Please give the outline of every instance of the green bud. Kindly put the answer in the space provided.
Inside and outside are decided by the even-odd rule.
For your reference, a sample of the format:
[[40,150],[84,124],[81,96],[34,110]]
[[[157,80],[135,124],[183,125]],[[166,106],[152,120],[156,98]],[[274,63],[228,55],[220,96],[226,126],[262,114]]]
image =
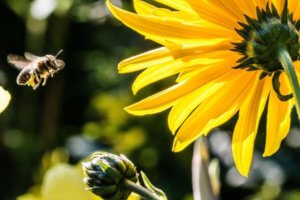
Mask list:
[[87,189],[92,191],[95,194],[99,196],[104,199],[111,200],[123,200],[127,199],[131,192],[121,186],[125,179],[131,181],[135,183],[137,182],[137,172],[134,164],[123,155],[118,156],[110,153],[100,152],[95,152],[91,157],[91,161],[82,164],[85,176],[84,181],[88,187]]

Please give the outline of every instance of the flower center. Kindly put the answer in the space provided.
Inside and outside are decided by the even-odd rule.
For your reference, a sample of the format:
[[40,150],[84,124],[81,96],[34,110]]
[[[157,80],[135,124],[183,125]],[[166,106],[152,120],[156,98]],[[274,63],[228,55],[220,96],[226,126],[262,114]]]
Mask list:
[[272,81],[274,90],[277,94],[280,100],[285,101],[291,98],[292,94],[286,95],[282,95],[279,89],[280,85],[279,80],[279,75],[284,70],[278,58],[278,51],[283,48],[287,50],[293,62],[294,61],[299,60],[299,51],[300,49],[299,36],[298,32],[300,28],[300,20],[293,20],[293,14],[288,11],[287,1],[285,1],[285,5],[281,15],[278,12],[274,5],[267,5],[265,9],[256,8],[257,15],[257,19],[250,18],[249,16],[245,16],[247,23],[238,22],[242,29],[236,29],[236,31],[244,40],[238,43],[233,43],[234,47],[232,50],[240,53],[244,56],[238,60],[238,65],[233,68],[238,69],[244,69],[248,71],[261,70],[260,80],[261,79],[268,75],[271,76],[274,74]]

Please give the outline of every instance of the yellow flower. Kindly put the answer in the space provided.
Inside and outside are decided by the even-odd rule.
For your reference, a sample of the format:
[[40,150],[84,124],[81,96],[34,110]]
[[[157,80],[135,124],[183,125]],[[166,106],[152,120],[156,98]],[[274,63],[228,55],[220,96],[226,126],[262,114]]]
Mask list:
[[153,83],[173,75],[177,75],[176,83],[172,86],[126,108],[129,113],[136,115],[144,115],[156,113],[171,108],[168,119],[169,128],[175,136],[173,151],[180,151],[199,137],[207,134],[214,128],[224,123],[239,112],[239,117],[234,129],[232,147],[234,160],[239,171],[243,175],[247,176],[251,165],[255,140],[263,110],[267,107],[266,142],[264,156],[269,156],[275,153],[290,129],[290,114],[295,102],[292,96],[292,89],[285,73],[282,73],[285,60],[279,57],[279,52],[282,48],[288,52],[297,72],[300,70],[299,53],[299,35],[300,4],[299,0],[279,0],[152,0],[153,4],[140,0],[133,0],[136,13],[125,11],[115,6],[108,0],[107,5],[113,15],[127,26],[149,39],[163,45],[161,47],[121,61],[118,67],[120,73],[129,73],[144,70],[135,80],[132,87],[134,93]]
[[[84,176],[82,171],[81,166],[77,166],[77,167],[66,164],[61,163],[54,166],[47,171],[43,179],[43,182],[39,189],[35,188],[30,192],[18,197],[18,200],[99,200],[100,198],[89,191],[85,189],[87,187],[83,181]],[[129,200],[138,200],[140,199],[137,195],[133,194],[129,198]]]
[[1,113],[5,110],[8,105],[10,101],[11,97],[9,92],[5,90],[0,86],[0,113]]

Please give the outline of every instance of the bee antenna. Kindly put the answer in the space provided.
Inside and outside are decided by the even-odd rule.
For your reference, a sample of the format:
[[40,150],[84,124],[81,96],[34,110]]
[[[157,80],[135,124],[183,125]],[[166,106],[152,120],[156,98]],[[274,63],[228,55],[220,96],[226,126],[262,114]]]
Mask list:
[[63,49],[62,49],[56,54],[55,58],[57,58],[63,51]]

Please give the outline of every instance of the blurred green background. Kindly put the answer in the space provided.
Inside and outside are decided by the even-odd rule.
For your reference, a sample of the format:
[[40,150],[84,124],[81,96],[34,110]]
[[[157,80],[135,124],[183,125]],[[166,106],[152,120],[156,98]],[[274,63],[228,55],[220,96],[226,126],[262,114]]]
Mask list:
[[[105,1],[83,0],[1,0],[0,5],[0,84],[12,94],[12,100],[8,108],[0,117],[0,199],[9,200],[27,192],[32,186],[41,183],[43,174],[50,166],[62,161],[75,164],[93,152],[99,150],[125,154],[141,169],[145,172],[154,184],[165,191],[171,200],[192,200],[192,190],[190,174],[192,151],[192,146],[180,153],[171,153],[173,137],[167,127],[167,112],[155,116],[137,117],[131,116],[124,111],[123,107],[170,85],[174,79],[167,80],[146,88],[136,96],[132,95],[130,86],[137,74],[121,75],[117,74],[117,65],[120,60],[159,46],[147,40],[121,24],[111,16],[105,5]],[[236,117],[219,129],[214,131],[206,140],[211,157],[217,159],[220,167],[220,199],[247,199],[264,200],[279,199],[296,200],[300,198],[300,133],[295,112],[293,112],[293,127],[289,136],[284,142],[280,150],[275,156],[265,159],[261,158],[265,134],[263,124],[258,135],[253,167],[248,179],[241,177],[234,167],[231,154],[231,133]],[[66,63],[65,69],[48,81],[47,85],[34,91],[30,88],[15,85],[18,71],[6,63],[6,57],[8,53],[23,54],[26,50],[38,55],[55,54],[61,49],[65,50],[61,56]],[[131,10],[131,1],[114,0],[115,5]],[[60,152],[57,159],[54,152]]]

